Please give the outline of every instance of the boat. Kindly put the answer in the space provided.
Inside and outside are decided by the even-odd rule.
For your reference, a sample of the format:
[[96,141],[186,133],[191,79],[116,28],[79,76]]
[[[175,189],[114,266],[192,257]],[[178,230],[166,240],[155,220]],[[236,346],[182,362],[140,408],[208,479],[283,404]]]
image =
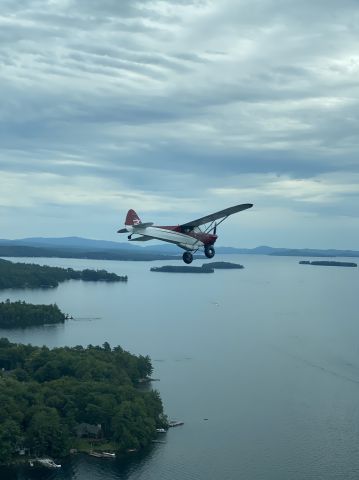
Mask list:
[[90,450],[89,455],[97,458],[102,458],[102,454],[100,452],[91,451]]
[[41,466],[39,467],[52,468],[61,468],[61,464],[57,464],[50,458],[37,458],[29,460],[29,465],[32,467]]
[[115,458],[116,456],[116,454],[115,453],[105,452],[98,452],[90,450],[89,455],[98,458]]
[[116,454],[114,453],[106,452],[102,452],[102,457],[105,458],[115,458],[116,456]]
[[156,428],[156,432],[159,433],[166,433],[166,430],[163,428]]

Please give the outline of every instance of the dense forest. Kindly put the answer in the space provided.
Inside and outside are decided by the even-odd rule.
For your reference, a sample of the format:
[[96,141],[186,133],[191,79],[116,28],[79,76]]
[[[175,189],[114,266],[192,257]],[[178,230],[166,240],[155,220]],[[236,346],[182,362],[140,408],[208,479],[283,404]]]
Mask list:
[[[114,451],[120,452],[144,447],[149,444],[156,434],[156,428],[167,428],[167,420],[164,414],[161,400],[157,391],[143,391],[136,388],[141,379],[148,377],[153,372],[149,356],[135,356],[125,351],[119,346],[112,348],[107,342],[102,346],[49,348],[11,343],[3,337],[0,341],[0,448],[0,463],[9,463],[15,460],[20,449],[25,449],[30,456],[49,455],[56,457],[68,454],[70,448],[77,448],[81,445],[102,442],[110,443]],[[84,437],[79,428],[86,425],[96,430],[96,438]]]
[[14,328],[48,324],[64,323],[66,318],[57,305],[39,305],[29,304],[22,301],[10,302],[10,300],[6,300],[5,302],[0,302],[0,328]]
[[70,268],[62,268],[58,267],[42,266],[34,264],[20,263],[15,263],[6,260],[0,259],[0,289],[11,288],[21,288],[26,287],[30,288],[47,287],[56,287],[61,282],[72,279],[80,279],[86,281],[106,281],[110,282],[121,281],[127,281],[127,276],[119,276],[114,273],[110,273],[105,270],[94,270],[86,269],[82,271],[77,271]]

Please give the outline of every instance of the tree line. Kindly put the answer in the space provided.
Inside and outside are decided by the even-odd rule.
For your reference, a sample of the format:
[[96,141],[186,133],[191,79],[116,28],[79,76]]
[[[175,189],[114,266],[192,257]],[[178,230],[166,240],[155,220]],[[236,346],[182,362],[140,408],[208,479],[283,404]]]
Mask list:
[[156,434],[156,428],[167,427],[167,420],[163,413],[163,407],[158,391],[143,391],[136,388],[141,379],[149,377],[153,369],[149,356],[135,356],[117,346],[113,348],[106,342],[101,346],[48,348],[12,343],[3,337],[0,341],[0,419],[0,463],[9,463],[15,459],[20,448],[27,448],[31,455],[50,455],[56,457],[66,455],[69,449],[77,446],[78,438],[75,431],[81,423],[101,426],[101,438],[112,443],[114,450],[121,452],[134,448],[142,448],[149,444]]
[[26,287],[30,288],[47,287],[56,287],[61,282],[72,279],[80,279],[86,281],[106,281],[111,282],[128,280],[128,276],[119,276],[114,273],[110,273],[105,270],[96,270],[86,269],[82,271],[77,271],[71,268],[62,268],[58,267],[42,266],[34,264],[20,263],[14,263],[7,260],[0,259],[0,289],[11,288],[21,288]]
[[5,302],[0,302],[0,328],[14,328],[48,324],[64,323],[66,316],[64,315],[56,304],[45,305],[37,304],[39,305],[25,303],[24,301],[11,302],[8,298]]

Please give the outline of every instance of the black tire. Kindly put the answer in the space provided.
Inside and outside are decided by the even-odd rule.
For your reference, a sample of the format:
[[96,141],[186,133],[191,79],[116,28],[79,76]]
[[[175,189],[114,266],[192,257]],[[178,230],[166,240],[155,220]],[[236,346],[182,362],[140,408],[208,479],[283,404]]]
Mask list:
[[183,253],[183,261],[187,264],[188,264],[192,263],[193,259],[193,256],[191,252],[187,251]]
[[206,245],[204,248],[204,252],[206,257],[209,258],[213,258],[215,255],[215,250],[213,246],[211,245]]

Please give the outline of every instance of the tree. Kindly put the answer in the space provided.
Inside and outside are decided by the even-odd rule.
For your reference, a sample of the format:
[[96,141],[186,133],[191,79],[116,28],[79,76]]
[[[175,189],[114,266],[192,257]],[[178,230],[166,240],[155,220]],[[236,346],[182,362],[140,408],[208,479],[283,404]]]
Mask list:
[[119,347],[112,348],[107,343],[102,346],[48,348],[14,344],[0,337],[0,368],[6,368],[5,372],[0,373],[0,463],[8,461],[14,454],[18,440],[21,432],[26,446],[31,449],[31,454],[60,456],[67,453],[70,445],[74,440],[76,429],[82,422],[96,425],[101,424],[101,430],[104,440],[111,442],[121,450],[146,446],[154,437],[156,427],[166,427],[166,419],[163,414],[162,402],[157,391],[144,392],[136,388],[140,376],[151,371],[152,367],[149,357],[140,357],[133,355]]
[[56,456],[64,455],[68,447],[68,431],[61,423],[59,414],[55,409],[46,407],[35,412],[30,422],[29,427],[26,433],[26,442],[36,455],[41,455],[48,454]]
[[19,427],[15,421],[11,420],[5,420],[0,426],[0,463],[9,463],[13,457],[21,437],[21,432]]

